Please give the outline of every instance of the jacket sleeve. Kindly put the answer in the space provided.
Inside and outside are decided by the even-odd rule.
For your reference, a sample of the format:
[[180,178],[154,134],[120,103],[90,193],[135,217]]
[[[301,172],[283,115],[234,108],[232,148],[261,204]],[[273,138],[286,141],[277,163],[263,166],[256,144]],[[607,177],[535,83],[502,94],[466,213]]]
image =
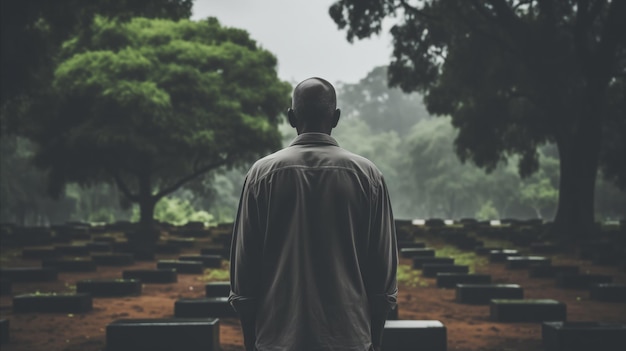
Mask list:
[[366,280],[366,287],[372,315],[384,315],[396,305],[398,292],[396,275],[398,262],[397,244],[395,226],[389,195],[384,179],[381,177],[372,201],[371,211],[369,252],[367,261],[369,265]]
[[259,212],[257,199],[254,190],[247,176],[241,195],[237,215],[234,224],[231,247],[230,260],[230,280],[231,290],[229,298],[229,302],[241,317],[248,317],[252,318],[251,314],[256,314],[256,309],[261,273],[262,234],[259,224]]

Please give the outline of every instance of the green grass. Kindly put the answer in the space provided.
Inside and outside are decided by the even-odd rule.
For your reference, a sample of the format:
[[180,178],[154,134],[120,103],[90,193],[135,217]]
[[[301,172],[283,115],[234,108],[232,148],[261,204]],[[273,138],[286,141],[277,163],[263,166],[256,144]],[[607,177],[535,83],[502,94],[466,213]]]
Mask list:
[[398,284],[411,287],[426,287],[429,285],[427,281],[423,280],[419,271],[412,269],[411,265],[400,264],[398,266],[397,273],[396,277],[397,277]]

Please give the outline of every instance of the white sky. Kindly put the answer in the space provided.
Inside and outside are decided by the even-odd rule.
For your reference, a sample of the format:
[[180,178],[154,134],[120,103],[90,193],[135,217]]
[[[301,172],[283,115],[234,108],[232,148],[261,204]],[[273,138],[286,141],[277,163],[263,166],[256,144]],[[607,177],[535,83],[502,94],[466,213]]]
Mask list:
[[192,19],[197,20],[212,16],[217,18],[222,25],[244,29],[248,31],[251,37],[262,47],[273,53],[278,58],[278,74],[281,79],[291,82],[298,82],[313,76],[318,76],[333,82],[356,83],[375,67],[389,63],[392,50],[390,36],[387,31],[369,39],[356,40],[351,45],[346,39],[345,30],[340,31],[327,12],[334,0],[195,0]]

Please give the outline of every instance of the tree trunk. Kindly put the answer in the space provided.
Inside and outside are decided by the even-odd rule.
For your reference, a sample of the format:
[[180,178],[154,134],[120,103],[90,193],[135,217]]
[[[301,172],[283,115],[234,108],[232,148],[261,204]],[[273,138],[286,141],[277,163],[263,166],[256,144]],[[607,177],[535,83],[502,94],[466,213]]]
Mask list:
[[147,172],[139,176],[139,199],[138,203],[140,208],[140,217],[138,229],[135,233],[133,243],[130,245],[134,248],[142,251],[149,250],[154,248],[158,239],[159,233],[154,224],[154,209],[157,201],[156,197],[152,195],[151,183],[150,178],[150,174]]
[[571,133],[564,132],[557,139],[560,161],[559,203],[554,223],[555,233],[570,244],[574,244],[582,239],[591,237],[595,233],[594,206],[594,194],[600,147],[600,122],[591,118],[586,118],[576,131]]

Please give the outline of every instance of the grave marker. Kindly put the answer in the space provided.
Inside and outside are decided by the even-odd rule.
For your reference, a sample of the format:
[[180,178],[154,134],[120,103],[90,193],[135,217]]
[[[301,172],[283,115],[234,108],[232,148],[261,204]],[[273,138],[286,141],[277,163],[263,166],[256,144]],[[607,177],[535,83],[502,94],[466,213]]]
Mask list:
[[491,299],[523,299],[523,289],[517,284],[458,284],[456,287],[456,302],[470,304],[489,304]]
[[623,351],[626,344],[626,324],[594,322],[567,322],[551,321],[542,323],[542,337],[544,346],[546,351],[588,351],[592,350],[613,351]]
[[130,253],[109,253],[107,254],[93,254],[92,259],[96,265],[101,266],[126,266],[134,264],[134,255]]
[[13,313],[78,313],[87,312],[92,310],[92,298],[90,294],[80,293],[72,294],[60,293],[62,294],[53,293],[26,294],[13,297]]
[[185,255],[179,257],[179,261],[188,261],[201,262],[204,267],[211,268],[221,268],[222,264],[222,255]]
[[541,256],[511,256],[506,258],[506,269],[526,269],[532,266],[537,266],[542,265],[544,266],[551,265],[551,259]]
[[490,284],[492,280],[491,275],[483,274],[454,273],[437,273],[437,286],[441,288],[455,288],[457,284]]
[[230,294],[230,282],[226,281],[221,282],[210,282],[205,285],[205,297],[228,297]]
[[447,351],[447,341],[446,328],[440,321],[434,320],[387,320],[384,327],[381,349],[381,351],[414,351],[418,349],[432,351]]
[[8,343],[10,341],[10,337],[9,333],[10,329],[10,323],[8,319],[0,319],[0,344]]
[[426,248],[404,248],[400,249],[400,256],[407,258],[420,257],[435,257],[435,251],[434,249]]
[[176,269],[176,272],[180,274],[201,274],[204,272],[204,268],[202,262],[192,261],[167,260],[166,260],[159,260],[157,263],[157,268],[162,269]]
[[413,263],[413,268],[416,269],[421,269],[424,263],[425,264],[454,264],[454,260],[453,258],[445,257],[415,257],[412,259]]
[[556,276],[556,283],[557,287],[563,288],[576,289],[589,289],[592,284],[612,283],[613,279],[611,276],[599,274],[560,274]]
[[11,268],[6,268],[0,269],[0,277],[7,280],[11,282],[37,282],[56,281],[58,278],[58,270],[54,268],[26,267],[15,267]]
[[45,260],[41,263],[43,268],[54,268],[61,272],[92,272],[97,270],[95,262],[90,259],[53,259],[49,260]]
[[89,279],[87,280],[81,280],[76,283],[76,289],[77,293],[85,293],[90,294],[94,297],[107,297],[130,296],[136,296],[141,295],[142,289],[142,285],[140,280],[132,279],[100,279],[96,280]]
[[626,284],[606,283],[601,283],[599,284],[591,284],[590,291],[590,298],[593,300],[608,302],[626,302]]
[[177,282],[177,274],[176,269],[138,269],[134,270],[123,270],[123,279],[135,279],[139,280],[143,283],[173,283]]
[[539,266],[531,266],[529,269],[529,277],[538,278],[553,278],[560,274],[579,274],[579,267],[570,265],[560,265],[556,266],[548,265],[541,265]]
[[219,330],[219,319],[213,318],[161,318],[159,319],[125,319],[117,320],[107,325],[106,330],[106,351],[169,351],[173,350],[196,351],[220,351]]
[[490,318],[492,321],[505,322],[531,322],[554,321],[561,321],[566,320],[566,304],[552,299],[492,299],[490,302]]
[[179,299],[175,302],[174,313],[175,317],[188,318],[233,318],[237,317],[237,314],[228,301],[228,297],[206,297],[197,299],[183,298]]
[[469,273],[469,266],[465,265],[445,264],[422,264],[422,272],[423,276],[428,277],[436,277],[438,273]]

